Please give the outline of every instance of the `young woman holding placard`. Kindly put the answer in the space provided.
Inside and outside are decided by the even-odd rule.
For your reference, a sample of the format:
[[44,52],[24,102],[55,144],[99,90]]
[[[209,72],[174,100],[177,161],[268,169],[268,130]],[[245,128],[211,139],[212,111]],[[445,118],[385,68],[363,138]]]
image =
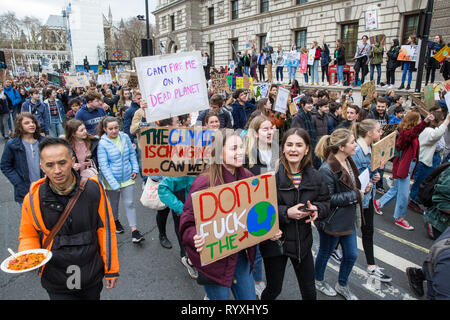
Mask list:
[[313,240],[311,224],[317,217],[325,218],[329,211],[329,195],[328,188],[321,175],[312,166],[312,146],[310,137],[304,129],[298,128],[291,128],[284,134],[282,142],[282,152],[276,177],[278,196],[278,208],[280,228],[283,234],[279,242],[267,241],[260,243],[260,248],[264,263],[267,282],[267,286],[261,297],[262,301],[274,299],[281,293],[284,276],[288,258],[290,259],[294,269],[303,300],[316,300],[316,294],[314,280],[314,263],[311,249]]

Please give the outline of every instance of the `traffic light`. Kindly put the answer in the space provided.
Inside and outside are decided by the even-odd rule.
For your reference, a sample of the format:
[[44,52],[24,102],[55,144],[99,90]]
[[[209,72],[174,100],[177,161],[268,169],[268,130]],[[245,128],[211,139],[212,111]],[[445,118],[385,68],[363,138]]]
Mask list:
[[104,70],[108,69],[109,65],[109,61],[108,60],[104,60],[106,61],[103,61],[103,68]]
[[87,71],[89,71],[90,67],[87,57],[87,55],[84,59],[84,69]]
[[152,39],[141,39],[141,50],[142,56],[149,56],[153,55],[153,44]]

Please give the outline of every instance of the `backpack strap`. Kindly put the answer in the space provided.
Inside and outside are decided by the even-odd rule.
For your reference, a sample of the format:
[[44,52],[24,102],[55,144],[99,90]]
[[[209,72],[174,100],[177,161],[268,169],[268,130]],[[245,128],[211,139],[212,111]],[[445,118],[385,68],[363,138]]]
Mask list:
[[437,263],[437,260],[442,251],[450,249],[450,238],[445,238],[433,244],[427,257],[423,265],[424,268],[428,273],[431,279],[433,277],[435,268]]

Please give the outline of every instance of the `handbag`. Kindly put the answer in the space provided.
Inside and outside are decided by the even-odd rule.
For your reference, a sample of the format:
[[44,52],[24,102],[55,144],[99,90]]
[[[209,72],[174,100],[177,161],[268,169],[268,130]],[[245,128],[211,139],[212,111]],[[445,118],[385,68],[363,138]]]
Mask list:
[[43,247],[45,250],[51,244],[54,238],[61,228],[67,219],[70,213],[76,202],[85,188],[85,186],[88,180],[89,179],[85,177],[81,177],[80,184],[76,193],[73,197],[71,197],[68,203],[60,217],[55,225],[52,229],[49,235],[44,242]]
[[159,183],[154,181],[150,178],[148,178],[141,196],[140,201],[142,205],[148,208],[155,210],[161,210],[166,208],[167,206],[163,203],[161,201],[158,194],[158,189]]
[[91,158],[90,161],[90,166],[86,168],[82,171],[81,171],[79,176],[88,178],[99,175],[98,174],[98,170],[95,165],[94,161]]

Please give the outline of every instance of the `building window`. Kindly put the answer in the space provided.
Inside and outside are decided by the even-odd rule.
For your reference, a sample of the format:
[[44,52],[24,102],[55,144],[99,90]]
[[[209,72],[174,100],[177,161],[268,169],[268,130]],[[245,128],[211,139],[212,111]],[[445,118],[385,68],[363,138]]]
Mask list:
[[261,8],[260,12],[263,13],[268,12],[269,10],[269,0],[260,0],[260,10]]
[[238,13],[239,5],[238,0],[234,0],[236,1],[231,1],[231,16],[232,20],[240,18],[239,17],[239,11]]
[[297,49],[298,50],[300,50],[304,45],[306,48],[307,44],[307,30],[300,30],[295,32],[295,42]]
[[401,44],[406,45],[408,41],[408,37],[411,35],[415,35],[416,33],[419,20],[419,15],[417,14],[413,14],[411,15],[407,15],[404,17],[403,32],[401,42],[402,40]]
[[209,42],[211,43],[208,43],[209,48],[209,52],[210,62],[211,66],[215,66],[214,57],[215,57],[214,46],[214,42]]
[[358,22],[354,22],[356,23],[343,24],[341,30],[341,36],[342,40],[345,50],[345,56],[347,60],[351,60],[354,56],[356,52],[357,47],[358,35],[358,29],[359,25]]
[[174,15],[172,15],[168,18],[170,18],[170,31],[174,31],[175,29],[175,19]]
[[307,0],[296,0],[296,4],[302,4],[307,3]]
[[232,52],[231,56],[231,60],[237,61],[236,60],[236,52],[240,51],[239,50],[239,46],[238,39],[232,39],[231,42],[231,52]]
[[208,21],[209,25],[213,25],[214,23],[214,7],[210,7],[212,8],[208,8]]

